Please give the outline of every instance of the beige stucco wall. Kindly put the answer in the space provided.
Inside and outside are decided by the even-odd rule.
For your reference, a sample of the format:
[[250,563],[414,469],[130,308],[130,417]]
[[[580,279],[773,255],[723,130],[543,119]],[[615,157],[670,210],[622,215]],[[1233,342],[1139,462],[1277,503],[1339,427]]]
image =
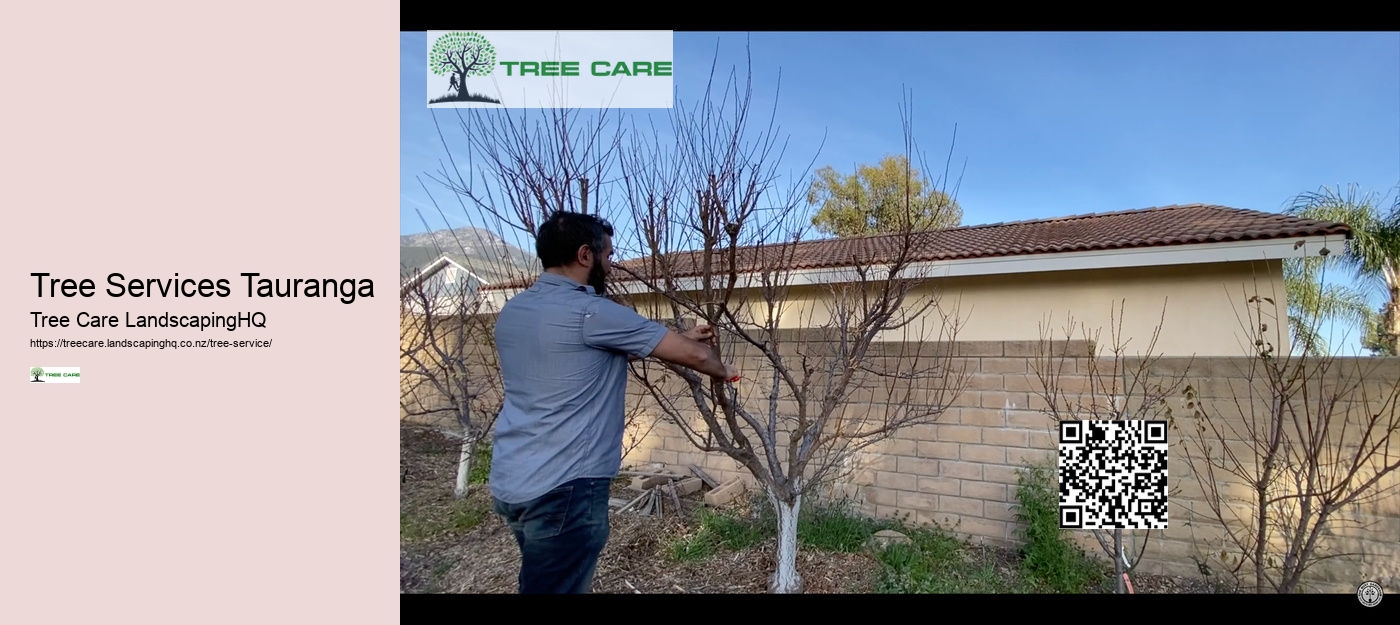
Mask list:
[[[934,279],[924,282],[916,292],[917,297],[938,297],[939,309],[927,312],[922,322],[877,338],[883,341],[923,340],[928,341],[948,340],[946,333],[940,337],[943,316],[962,320],[956,338],[961,341],[1039,340],[1044,323],[1053,337],[1063,338],[1069,315],[1089,330],[1101,329],[1100,346],[1109,347],[1113,317],[1122,307],[1123,337],[1131,339],[1127,353],[1144,350],[1159,322],[1162,327],[1154,352],[1174,356],[1227,356],[1251,354],[1253,340],[1243,329],[1250,315],[1247,297],[1256,293],[1274,301],[1264,319],[1280,352],[1287,352],[1286,306],[1280,260],[1270,261],[1043,272]],[[832,291],[826,286],[790,287],[778,320],[781,328],[817,328],[832,321]],[[659,307],[660,296],[646,294],[630,296],[639,311],[654,317],[670,317],[669,307]],[[750,319],[763,320],[769,308],[755,291],[739,294],[731,302],[746,302]],[[1081,330],[1075,329],[1073,338],[1082,338]]]

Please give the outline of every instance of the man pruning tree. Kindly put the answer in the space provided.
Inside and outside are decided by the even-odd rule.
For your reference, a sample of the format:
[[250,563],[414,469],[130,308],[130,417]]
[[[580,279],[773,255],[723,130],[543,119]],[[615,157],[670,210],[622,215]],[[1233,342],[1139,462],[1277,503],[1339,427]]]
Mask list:
[[628,357],[655,357],[724,380],[738,380],[737,368],[722,363],[708,343],[715,333],[706,325],[679,333],[603,296],[611,267],[613,228],[607,221],[592,215],[559,211],[539,227],[535,249],[545,270],[531,287],[511,298],[502,309],[495,330],[505,400],[494,432],[490,487],[496,509],[513,531],[522,556],[519,584],[520,593],[589,593],[597,560],[609,536],[609,489],[621,466]]

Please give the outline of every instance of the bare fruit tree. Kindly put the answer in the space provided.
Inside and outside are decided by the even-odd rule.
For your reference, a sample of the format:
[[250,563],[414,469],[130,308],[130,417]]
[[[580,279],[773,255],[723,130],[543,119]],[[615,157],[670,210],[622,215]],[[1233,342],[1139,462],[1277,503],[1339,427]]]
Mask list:
[[1188,415],[1174,421],[1176,430],[1189,430],[1186,461],[1199,481],[1212,516],[1225,530],[1225,548],[1219,555],[1235,580],[1252,577],[1255,592],[1296,593],[1307,570],[1321,561],[1359,555],[1338,549],[1332,532],[1350,525],[1365,530],[1354,511],[1382,496],[1395,496],[1395,473],[1400,467],[1400,380],[1374,374],[1387,360],[1371,358],[1343,358],[1278,347],[1287,344],[1289,321],[1275,318],[1275,295],[1250,294],[1241,321],[1253,348],[1253,357],[1242,367],[1240,384],[1232,384],[1234,401],[1211,401],[1192,386],[1186,389]]
[[[1129,352],[1131,338],[1123,335],[1123,317],[1126,301],[1121,299],[1110,311],[1109,337],[1104,341],[1102,328],[1088,328],[1071,315],[1057,333],[1044,321],[1040,327],[1040,340],[1031,367],[1038,386],[1036,393],[1046,405],[1041,410],[1056,423],[1065,420],[1167,420],[1170,413],[1169,400],[1179,395],[1186,384],[1189,363],[1175,376],[1158,375],[1155,370],[1162,357],[1155,349],[1166,314],[1165,301],[1157,326],[1140,351]],[[1132,574],[1140,563],[1152,533],[1151,529],[1144,529],[1140,541],[1132,528],[1090,529],[1104,554],[1114,563],[1116,592],[1127,593]],[[1089,346],[1087,358],[1081,359],[1071,354],[1070,343],[1077,338]]]
[[[626,211],[617,209],[606,195],[620,159],[623,131],[619,114],[605,109],[583,112],[566,109],[521,109],[518,114],[508,109],[473,110],[466,115],[454,108],[460,139],[449,138],[436,114],[434,118],[446,157],[442,170],[429,178],[450,192],[469,221],[509,242],[519,241],[532,251],[539,224],[559,210],[594,214],[615,223]],[[535,273],[526,270],[515,275],[523,281],[535,277]]]
[[[672,112],[672,145],[661,145],[654,133],[634,133],[622,165],[626,196],[642,258],[616,265],[629,276],[633,292],[648,299],[647,314],[676,321],[691,319],[714,328],[720,358],[739,367],[743,379],[737,383],[707,379],[686,368],[651,360],[634,363],[632,372],[665,417],[700,451],[723,453],[747,470],[763,491],[777,515],[776,568],[769,582],[772,593],[800,592],[804,585],[797,569],[797,525],[804,498],[845,471],[857,453],[907,427],[937,421],[967,384],[966,370],[953,371],[953,347],[960,321],[920,279],[915,262],[924,234],[913,230],[911,218],[896,233],[834,242],[803,241],[810,219],[798,212],[805,186],[779,189],[777,140],[771,128],[751,131],[751,83],[733,77],[717,94],[714,85],[694,108],[678,102]],[[911,132],[905,116],[906,154]],[[802,266],[821,266],[820,272],[802,271]],[[815,259],[818,249],[832,255]]]
[[459,498],[467,496],[469,479],[477,450],[493,427],[502,402],[492,331],[494,317],[484,313],[473,275],[458,275],[441,259],[425,271],[407,275],[400,289],[401,345],[401,415],[431,422],[434,416],[447,415],[457,428],[439,428],[443,432],[462,440],[454,493]]
[[[454,108],[452,113],[433,112],[443,157],[440,169],[419,180],[437,213],[435,221],[444,225],[454,221],[449,214],[467,222],[478,236],[464,242],[454,235],[444,242],[444,248],[455,252],[464,270],[492,280],[473,283],[477,297],[469,305],[478,313],[470,330],[480,339],[473,345],[490,347],[476,350],[479,378],[472,380],[473,389],[491,389],[497,399],[492,412],[492,424],[503,395],[494,345],[493,289],[527,286],[541,272],[534,246],[539,224],[558,210],[594,214],[617,223],[617,211],[607,195],[608,183],[615,175],[623,133],[619,116],[611,111],[582,112],[568,109],[518,110],[502,109],[462,111]],[[638,400],[625,409],[624,455],[640,445],[655,424]],[[434,189],[444,192],[457,206],[448,208],[439,203]],[[431,219],[419,212],[425,228]]]
[[[847,470],[853,455],[905,427],[936,421],[967,384],[966,371],[952,372],[952,345],[961,321],[921,281],[915,261],[924,235],[907,224],[894,234],[850,240],[841,248],[819,285],[804,285],[812,276],[797,269],[809,220],[798,213],[807,181],[795,179],[786,195],[778,190],[780,155],[771,129],[750,138],[750,87],[736,79],[716,86],[713,74],[701,106],[671,108],[669,130],[633,125],[627,133],[607,111],[584,114],[560,110],[514,114],[504,110],[475,111],[460,120],[467,150],[459,150],[443,135],[449,158],[435,181],[452,191],[464,210],[503,238],[520,235],[531,247],[539,221],[558,209],[596,214],[615,224],[614,248],[633,259],[616,263],[607,294],[659,319],[697,320],[714,328],[720,357],[744,368],[740,384],[701,379],[688,369],[664,366],[651,359],[633,362],[633,377],[662,419],[681,428],[698,450],[723,453],[741,463],[762,486],[779,517],[778,562],[770,587],[775,592],[798,592],[796,527],[803,496]],[[534,275],[496,285],[522,289]]]

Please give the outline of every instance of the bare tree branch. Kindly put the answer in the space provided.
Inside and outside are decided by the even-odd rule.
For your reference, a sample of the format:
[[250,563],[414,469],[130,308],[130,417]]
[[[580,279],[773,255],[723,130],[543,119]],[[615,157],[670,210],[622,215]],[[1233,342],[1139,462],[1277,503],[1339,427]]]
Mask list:
[[[1225,529],[1226,547],[1220,555],[1238,581],[1246,565],[1255,591],[1294,592],[1304,583],[1304,575],[1320,561],[1360,554],[1338,551],[1331,531],[1353,523],[1345,512],[1380,496],[1383,481],[1400,468],[1400,382],[1372,376],[1378,360],[1320,355],[1310,350],[1280,350],[1275,347],[1286,340],[1291,327],[1276,317],[1275,299],[1257,293],[1247,297],[1247,306],[1239,321],[1253,343],[1254,355],[1243,373],[1244,392],[1236,395],[1229,412],[1188,386],[1187,399],[1196,433],[1187,446],[1187,461],[1207,494],[1207,508]],[[1232,496],[1220,483],[1243,487],[1247,497]]]

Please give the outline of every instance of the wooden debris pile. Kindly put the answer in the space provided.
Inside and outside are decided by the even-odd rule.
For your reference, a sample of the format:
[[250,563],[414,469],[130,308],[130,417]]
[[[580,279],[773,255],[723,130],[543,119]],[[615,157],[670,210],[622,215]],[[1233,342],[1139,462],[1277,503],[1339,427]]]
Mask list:
[[741,478],[735,478],[722,484],[710,476],[702,469],[694,465],[687,465],[688,473],[664,468],[652,471],[624,471],[620,474],[633,477],[630,489],[640,493],[630,500],[614,498],[609,502],[615,513],[631,512],[648,516],[663,516],[668,513],[684,515],[683,497],[705,490],[703,499],[706,505],[719,506],[729,503],[745,491],[745,484]]

